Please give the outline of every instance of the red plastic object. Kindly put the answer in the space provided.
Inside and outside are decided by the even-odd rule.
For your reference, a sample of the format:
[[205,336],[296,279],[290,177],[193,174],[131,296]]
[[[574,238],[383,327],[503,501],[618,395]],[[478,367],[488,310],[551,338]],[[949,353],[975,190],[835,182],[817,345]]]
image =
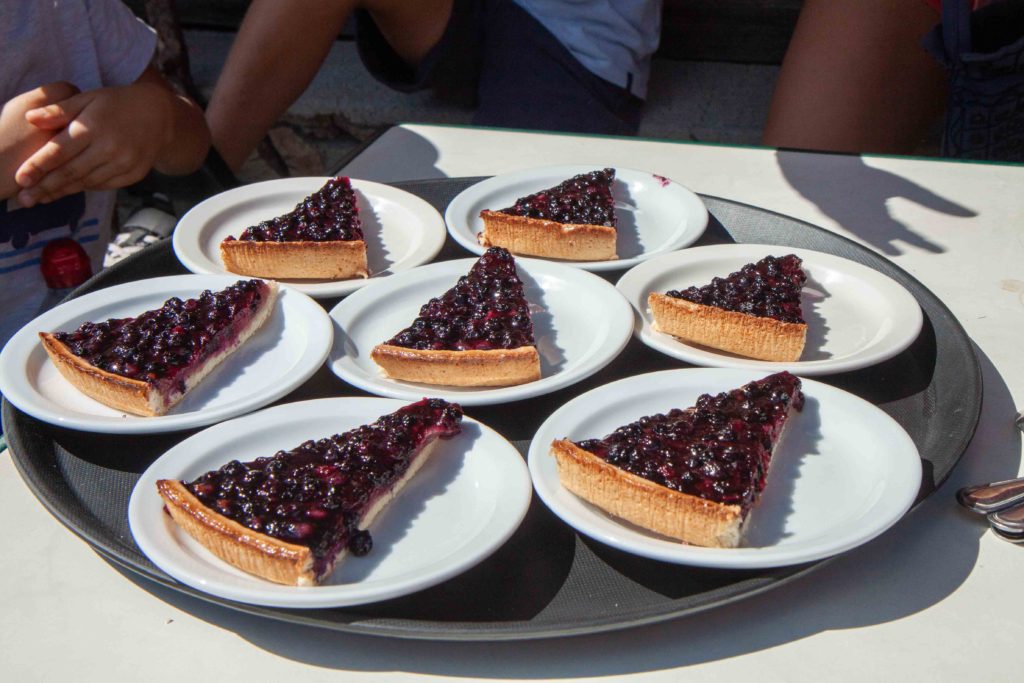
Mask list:
[[59,238],[46,244],[42,251],[40,267],[43,276],[48,287],[52,289],[63,289],[76,287],[86,281],[92,274],[90,259],[81,245],[71,238]]

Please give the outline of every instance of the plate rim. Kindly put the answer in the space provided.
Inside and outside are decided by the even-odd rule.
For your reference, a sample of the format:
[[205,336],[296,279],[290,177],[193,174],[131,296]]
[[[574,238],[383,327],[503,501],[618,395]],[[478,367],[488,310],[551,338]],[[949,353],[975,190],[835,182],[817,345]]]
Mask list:
[[[122,419],[98,415],[78,417],[49,407],[50,402],[40,395],[27,380],[23,382],[20,373],[0,373],[4,397],[26,414],[52,425],[86,432],[115,435],[154,434],[188,430],[233,418],[263,407],[286,395],[309,379],[324,363],[330,351],[334,330],[326,311],[310,297],[286,285],[280,285],[275,306],[283,308],[287,306],[302,314],[307,324],[307,345],[287,381],[275,386],[270,390],[220,407],[204,409],[181,414],[171,414],[140,419]],[[35,318],[15,334],[0,353],[0,371],[12,364],[23,369],[29,356],[37,351],[38,341],[34,334],[37,329],[53,329],[67,323],[57,321],[67,316],[67,311],[82,307],[83,301],[92,306],[110,304],[112,291],[119,289],[126,294],[137,294],[141,283],[151,290],[147,296],[175,288],[195,289],[197,294],[218,284],[223,287],[238,281],[242,276],[203,274],[184,274],[142,279],[93,291],[65,302]],[[199,280],[195,286],[185,285],[188,280]],[[89,314],[82,312],[73,317],[81,317]]]
[[[328,369],[343,381],[375,395],[401,399],[416,399],[427,391],[435,396],[467,406],[483,406],[538,397],[573,385],[593,375],[615,360],[632,338],[633,314],[630,306],[612,284],[592,273],[546,260],[516,257],[516,263],[529,273],[531,268],[570,280],[582,280],[592,285],[608,301],[609,343],[604,346],[604,354],[595,356],[582,374],[572,376],[567,369],[532,382],[508,387],[487,387],[461,393],[449,393],[446,386],[429,387],[380,377],[370,377],[351,362],[345,363],[347,356],[342,349],[343,337],[336,335],[327,360]],[[478,261],[478,256],[437,262],[395,275],[377,287],[357,292],[338,303],[329,313],[330,320],[340,327],[351,317],[365,310],[377,300],[384,299],[394,291],[414,285],[417,279],[451,270],[453,283]],[[619,307],[618,312],[613,312],[611,306]]]
[[[557,473],[548,463],[550,436],[570,428],[573,421],[566,418],[582,404],[592,403],[627,388],[635,392],[643,387],[685,376],[692,378],[699,384],[724,384],[735,387],[751,380],[750,370],[742,368],[679,368],[635,375],[597,387],[570,400],[554,411],[539,428],[531,441],[527,459],[535,492],[553,514],[578,532],[621,551],[650,559],[686,566],[720,569],[770,569],[804,564],[827,559],[858,547],[882,534],[902,519],[913,506],[921,485],[922,471],[920,452],[902,426],[878,407],[854,394],[816,380],[800,377],[807,396],[852,402],[872,414],[899,443],[899,458],[889,458],[900,463],[896,471],[906,482],[906,489],[900,492],[899,505],[886,505],[883,509],[888,511],[875,526],[859,526],[839,543],[819,542],[801,545],[787,554],[783,545],[763,548],[706,548],[681,544],[630,528],[576,496],[587,508],[582,516],[562,506],[557,496],[562,489]],[[888,483],[882,497],[890,503],[894,492]],[[610,523],[612,531],[602,529],[604,522]],[[877,501],[871,508],[880,507]]]
[[[265,190],[295,186],[295,190],[307,195],[317,190],[333,177],[349,177],[354,190],[399,199],[410,210],[431,219],[424,222],[426,229],[422,232],[425,247],[418,256],[397,272],[403,272],[432,261],[443,248],[447,234],[443,217],[439,211],[423,198],[394,185],[344,176],[293,176],[255,182],[228,189],[205,199],[194,206],[181,217],[172,236],[172,245],[175,255],[185,268],[195,274],[230,275],[229,271],[209,267],[205,261],[216,262],[206,258],[206,254],[189,238],[199,233],[213,215],[232,205],[230,201],[240,198],[234,203],[241,203],[248,200],[247,195]],[[314,298],[329,298],[346,295],[370,284],[383,276],[371,274],[368,278],[353,278],[331,282],[306,283],[301,280],[285,279],[280,282]],[[388,269],[386,278],[395,273]],[[196,253],[201,254],[203,259],[196,259]]]
[[[454,213],[466,214],[463,206],[476,200],[478,195],[506,183],[534,177],[538,174],[557,174],[562,180],[577,174],[594,170],[595,165],[579,164],[561,164],[532,167],[486,177],[474,183],[457,194],[449,203],[444,212],[444,222],[448,233],[455,242],[472,253],[481,255],[486,249],[480,245],[472,234],[467,235],[456,227],[459,218]],[[698,226],[691,235],[688,228],[683,230],[680,238],[652,252],[646,252],[633,258],[602,261],[574,261],[531,257],[594,272],[602,272],[624,270],[664,253],[687,248],[702,237],[710,221],[710,214],[701,196],[686,186],[670,178],[645,170],[622,166],[609,166],[615,169],[617,178],[620,171],[662,178],[683,193],[683,199],[689,210],[693,210]]]
[[[914,343],[923,328],[924,314],[922,307],[912,293],[891,277],[862,263],[833,254],[802,247],[743,242],[737,243],[706,245],[663,254],[635,266],[622,275],[615,285],[629,303],[634,312],[634,337],[653,350],[675,359],[702,367],[741,368],[757,371],[774,371],[789,370],[801,376],[823,376],[861,369],[879,364],[901,353]],[[893,341],[872,353],[843,358],[805,361],[765,361],[715,353],[713,349],[703,350],[692,347],[674,338],[666,338],[652,330],[644,295],[641,309],[637,298],[653,275],[659,275],[667,270],[663,265],[678,261],[688,262],[675,265],[681,267],[697,262],[702,255],[730,251],[778,251],[780,247],[784,250],[798,255],[813,264],[814,260],[839,262],[853,275],[865,274],[871,279],[883,284],[900,297],[896,302],[909,316],[900,320],[903,333]]]
[[[260,591],[262,580],[254,577],[255,588],[234,588],[193,575],[175,562],[176,550],[167,550],[166,539],[158,539],[159,531],[150,534],[152,512],[162,505],[155,487],[156,478],[176,478],[193,462],[229,440],[232,434],[254,422],[265,424],[304,422],[292,413],[303,413],[308,420],[327,420],[329,411],[373,415],[369,421],[407,405],[407,401],[392,398],[347,396],[315,399],[281,404],[211,425],[171,447],[150,464],[135,483],[128,501],[128,519],[132,538],[145,557],[174,580],[208,595],[253,606],[304,609],[360,606],[400,597],[431,587],[471,569],[491,555],[513,535],[524,519],[534,494],[527,465],[514,446],[497,431],[472,417],[463,416],[463,424],[474,424],[486,438],[486,451],[476,456],[490,463],[500,457],[502,481],[508,483],[502,495],[494,499],[504,525],[495,531],[494,518],[471,540],[487,539],[487,543],[466,543],[459,547],[462,557],[458,562],[446,562],[436,568],[438,560],[425,564],[424,568],[436,567],[425,580],[421,577],[370,582],[370,591],[358,591],[362,582],[311,587],[284,586],[266,582],[275,592],[265,594]],[[461,555],[457,551],[444,559]],[[174,473],[165,472],[169,467]]]

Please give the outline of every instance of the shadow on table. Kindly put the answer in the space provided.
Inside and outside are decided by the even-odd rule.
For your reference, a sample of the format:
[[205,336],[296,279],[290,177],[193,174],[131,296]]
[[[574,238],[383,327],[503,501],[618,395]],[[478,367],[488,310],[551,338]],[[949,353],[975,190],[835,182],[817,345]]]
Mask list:
[[958,217],[968,218],[976,216],[977,212],[945,198],[892,172],[868,166],[862,157],[856,155],[840,156],[778,150],[776,154],[779,167],[790,186],[844,228],[889,256],[903,253],[894,243],[901,242],[935,253],[943,253],[945,249],[894,218],[886,203],[895,198],[902,198],[935,211]]
[[945,485],[888,533],[860,548],[847,553],[808,575],[763,594],[685,618],[640,628],[590,636],[539,641],[496,643],[457,643],[405,641],[340,633],[317,628],[281,623],[244,614],[173,591],[122,570],[126,577],[162,600],[220,628],[230,630],[260,648],[289,659],[323,668],[372,673],[399,671],[426,675],[478,679],[595,677],[668,670],[727,659],[780,646],[828,631],[854,629],[900,620],[934,606],[955,592],[971,573],[977,561],[979,542],[988,529],[984,519],[961,510],[954,500],[954,492],[963,485],[1014,477],[1019,467],[1020,435],[1012,426],[1015,409],[1010,392],[987,357],[977,348],[985,384],[985,408],[973,443]]

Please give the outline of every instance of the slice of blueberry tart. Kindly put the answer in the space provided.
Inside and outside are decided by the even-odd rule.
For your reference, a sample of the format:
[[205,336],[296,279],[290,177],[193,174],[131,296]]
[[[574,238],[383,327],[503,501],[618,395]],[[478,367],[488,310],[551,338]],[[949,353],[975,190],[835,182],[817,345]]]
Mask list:
[[575,176],[555,186],[519,199],[510,207],[496,211],[484,210],[480,215],[485,226],[477,238],[484,247],[501,246],[516,254],[582,261],[616,260],[616,217],[612,188],[615,178],[615,169],[607,168]]
[[325,185],[298,204],[291,212],[246,228],[237,239],[230,235],[220,245],[221,258],[227,271],[244,275],[281,279],[347,279],[368,276],[365,242],[355,193],[348,177],[337,177],[327,181]]
[[110,407],[140,416],[157,416],[165,414],[218,365],[256,332],[272,314],[277,294],[277,283],[258,280],[242,280],[218,292],[204,291],[196,298],[183,301],[176,297],[167,300],[160,308],[144,312],[136,317],[84,323],[73,332],[39,332],[42,345],[59,372],[81,392]]
[[771,460],[792,412],[802,409],[804,400],[799,379],[785,371],[714,396],[707,394],[700,396],[693,407],[645,417],[619,428],[604,438],[581,441],[557,440],[551,444],[561,483],[571,492],[612,515],[659,534],[698,546],[730,548],[739,546],[745,524],[764,489]]
[[653,317],[655,330],[669,334],[682,340],[760,360],[791,362],[799,360],[806,342],[807,325],[802,316],[800,293],[807,278],[800,258],[792,254],[780,257],[768,256],[723,278],[716,278],[709,284],[699,287],[693,286],[681,291],[673,290],[664,294],[653,292],[647,298]]
[[419,315],[411,325],[371,351],[371,357],[388,377],[401,380],[451,386],[509,386],[541,379],[540,360],[535,343],[533,326],[522,282],[518,276],[514,259],[505,248],[489,248],[454,287],[422,306]]
[[366,425],[330,437],[306,441],[295,448],[248,462],[232,461],[189,482],[162,479],[156,483],[167,512],[180,527],[218,557],[244,571],[280,584],[306,586],[321,584],[347,552],[360,557],[372,549],[372,538],[367,528],[429,458],[440,439],[451,438],[461,432],[462,407],[439,399],[423,399]]

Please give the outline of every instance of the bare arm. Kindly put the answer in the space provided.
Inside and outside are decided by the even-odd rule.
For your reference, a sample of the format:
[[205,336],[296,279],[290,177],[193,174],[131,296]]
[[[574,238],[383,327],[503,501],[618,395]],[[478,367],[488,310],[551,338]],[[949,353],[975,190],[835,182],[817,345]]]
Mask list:
[[254,0],[246,14],[217,83],[206,113],[214,146],[232,169],[237,170],[273,124],[302,93],[316,74],[354,4],[352,0],[326,2],[305,0]]
[[133,85],[140,86],[148,85],[155,89],[161,90],[168,100],[170,119],[168,141],[159,152],[154,162],[153,169],[169,175],[184,175],[197,170],[202,164],[209,150],[210,144],[210,133],[202,110],[197,103],[186,96],[176,93],[154,67],[149,67]]
[[942,110],[946,83],[945,71],[920,45],[921,38],[938,22],[938,15],[921,0],[860,0],[856,2],[837,2],[833,0],[806,0],[777,82],[763,136],[764,143],[770,146],[850,152],[911,153]]
[[382,34],[399,56],[410,64],[417,64],[444,34],[452,8],[451,0],[254,0],[248,10],[217,83],[206,113],[214,146],[232,169],[237,171],[268,130],[309,85],[325,59],[333,42],[354,8],[361,7],[369,11]]
[[134,83],[128,86],[91,90],[25,113],[25,120],[36,128],[53,134],[52,138],[18,168],[14,178],[23,189],[17,196],[23,205],[28,206],[84,190],[110,190],[137,182],[153,168],[169,174],[189,173],[200,166],[209,148],[209,133],[200,109],[189,99],[174,93],[154,69],[150,68]]

